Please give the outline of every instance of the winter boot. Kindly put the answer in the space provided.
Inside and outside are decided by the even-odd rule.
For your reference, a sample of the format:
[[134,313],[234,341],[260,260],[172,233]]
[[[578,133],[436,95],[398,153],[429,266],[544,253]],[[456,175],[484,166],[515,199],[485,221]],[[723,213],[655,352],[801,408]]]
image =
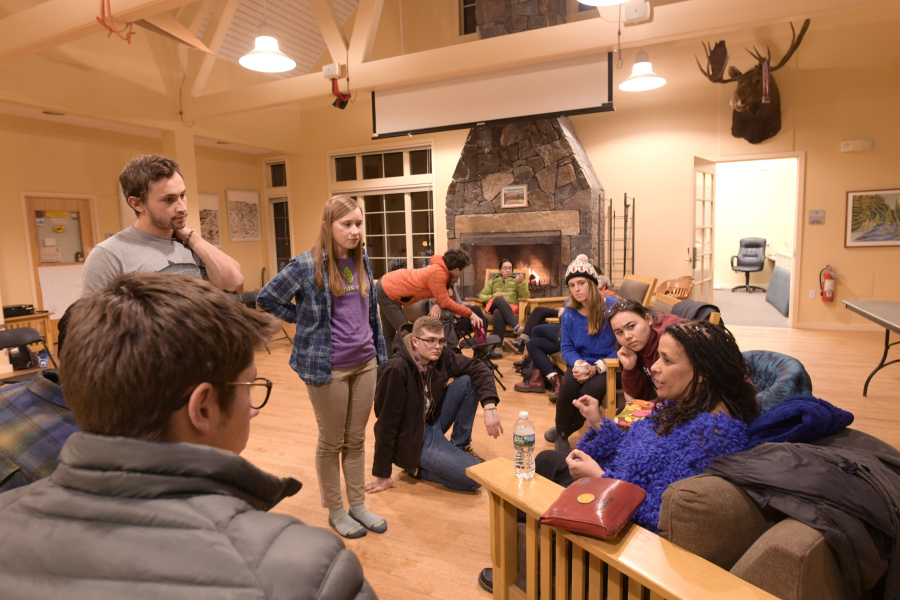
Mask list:
[[515,391],[530,393],[545,393],[545,388],[542,371],[533,368],[530,379],[526,382],[517,383],[514,387]]
[[557,375],[554,377],[549,378],[551,382],[552,389],[548,400],[552,403],[556,403],[558,396],[560,388],[562,376]]

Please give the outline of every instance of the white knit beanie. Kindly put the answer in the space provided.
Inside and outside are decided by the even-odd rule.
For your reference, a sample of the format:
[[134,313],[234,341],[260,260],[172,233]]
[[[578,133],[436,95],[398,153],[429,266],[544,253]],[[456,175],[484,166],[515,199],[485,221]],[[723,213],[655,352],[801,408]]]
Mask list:
[[594,268],[590,263],[586,255],[579,254],[575,259],[568,267],[565,276],[565,282],[567,283],[571,278],[578,277],[584,277],[590,279],[596,284],[598,283],[598,276]]

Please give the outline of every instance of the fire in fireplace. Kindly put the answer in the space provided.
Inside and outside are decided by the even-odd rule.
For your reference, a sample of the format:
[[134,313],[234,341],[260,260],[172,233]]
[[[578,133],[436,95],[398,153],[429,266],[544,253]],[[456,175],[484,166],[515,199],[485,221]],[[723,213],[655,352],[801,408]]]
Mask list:
[[499,269],[500,260],[508,259],[513,263],[514,273],[522,273],[526,278],[532,298],[561,295],[561,233],[557,231],[544,232],[463,233],[460,237],[460,248],[468,252],[472,260],[472,268],[464,271],[460,283],[460,291],[463,297],[475,297],[484,286],[486,269]]

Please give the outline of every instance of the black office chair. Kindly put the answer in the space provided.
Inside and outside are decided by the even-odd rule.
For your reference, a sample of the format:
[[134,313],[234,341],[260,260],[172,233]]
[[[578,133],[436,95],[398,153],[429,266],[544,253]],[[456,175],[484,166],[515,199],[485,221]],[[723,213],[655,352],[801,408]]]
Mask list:
[[762,271],[765,263],[765,256],[766,240],[763,238],[744,238],[740,240],[740,246],[739,255],[731,257],[731,267],[734,272],[744,272],[746,277],[744,285],[735,286],[732,290],[733,292],[739,289],[744,289],[751,294],[753,290],[766,291],[763,287],[749,285],[750,272],[755,272]]

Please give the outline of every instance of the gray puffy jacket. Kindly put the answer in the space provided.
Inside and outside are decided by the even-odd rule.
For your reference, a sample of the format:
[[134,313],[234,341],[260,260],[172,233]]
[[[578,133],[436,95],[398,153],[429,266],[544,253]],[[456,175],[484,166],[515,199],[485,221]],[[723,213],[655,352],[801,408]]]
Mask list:
[[209,447],[182,443],[159,443],[78,433],[70,436],[60,455],[60,464],[51,477],[0,495],[0,595],[5,599],[75,598],[258,599],[375,599],[356,556],[333,533],[305,525],[290,516],[265,512],[301,488],[298,480],[270,476],[239,456]]

